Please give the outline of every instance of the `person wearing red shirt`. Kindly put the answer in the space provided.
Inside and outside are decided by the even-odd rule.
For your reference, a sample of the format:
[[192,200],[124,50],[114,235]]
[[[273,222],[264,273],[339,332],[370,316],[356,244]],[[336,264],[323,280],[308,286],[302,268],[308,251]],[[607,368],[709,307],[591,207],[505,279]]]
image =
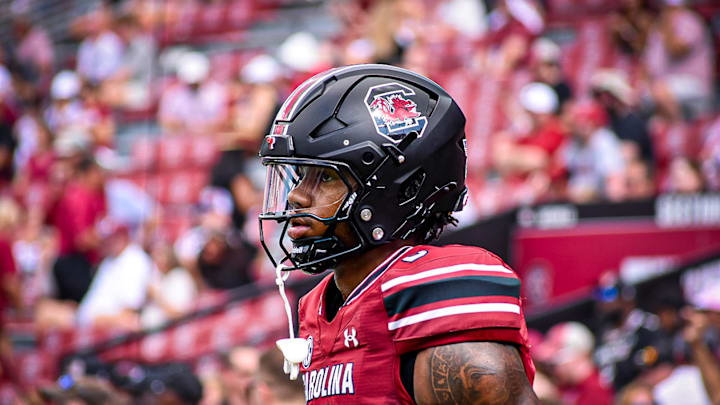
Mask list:
[[58,288],[58,298],[79,302],[82,298],[90,284],[92,267],[98,263],[100,258],[98,251],[100,240],[95,229],[97,222],[104,217],[106,210],[106,205],[104,193],[104,175],[103,170],[93,159],[85,159],[78,165],[76,177],[67,187],[64,193],[58,202],[52,217],[52,223],[57,228],[59,235],[59,256],[54,266],[53,270]]
[[545,83],[534,82],[524,86],[519,93],[519,106],[523,110],[511,112],[514,129],[498,135],[493,145],[492,155],[494,167],[504,180],[507,190],[504,194],[517,203],[531,203],[552,196],[551,184],[561,171],[557,164],[557,153],[566,140],[566,129],[556,114],[558,107],[558,97],[554,90]]
[[569,405],[611,405],[613,401],[613,393],[611,387],[602,379],[592,359],[592,354],[594,346],[594,337],[587,327],[577,322],[567,322],[556,325],[549,330],[544,341],[537,346],[533,353],[534,359],[540,363],[544,363],[551,372],[553,378],[558,384],[563,403]]
[[20,308],[21,304],[20,284],[16,266],[12,251],[12,240],[11,236],[20,214],[19,209],[13,200],[4,197],[0,199],[0,381],[7,379],[11,381],[15,380],[17,376],[12,365],[12,351],[11,344],[3,329],[6,317],[5,313],[9,307]]

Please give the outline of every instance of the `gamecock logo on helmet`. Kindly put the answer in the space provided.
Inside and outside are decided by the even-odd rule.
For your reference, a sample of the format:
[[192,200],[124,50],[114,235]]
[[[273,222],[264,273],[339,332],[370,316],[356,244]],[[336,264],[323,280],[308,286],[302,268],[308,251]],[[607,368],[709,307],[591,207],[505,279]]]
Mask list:
[[409,97],[415,95],[414,91],[408,87],[399,83],[389,83],[371,87],[368,91],[365,102],[378,134],[385,136],[394,142],[399,142],[411,132],[416,131],[419,137],[422,135],[427,124],[427,117],[423,116],[421,112],[417,111],[417,104]]

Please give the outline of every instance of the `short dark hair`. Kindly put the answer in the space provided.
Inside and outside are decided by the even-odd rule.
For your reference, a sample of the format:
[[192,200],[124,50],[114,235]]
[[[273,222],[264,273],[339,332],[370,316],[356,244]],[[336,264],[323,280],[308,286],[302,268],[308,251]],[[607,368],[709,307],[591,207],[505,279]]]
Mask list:
[[259,359],[258,372],[270,380],[269,384],[278,399],[285,400],[289,400],[299,396],[304,395],[304,387],[301,380],[290,380],[283,370],[283,366],[284,358],[281,352],[274,346],[263,352]]
[[201,382],[188,365],[181,363],[170,363],[159,367],[148,372],[149,375],[145,382],[145,391],[152,391],[155,386],[159,383],[167,390],[176,394],[179,399],[188,405],[195,405],[200,403],[203,395],[203,388]]

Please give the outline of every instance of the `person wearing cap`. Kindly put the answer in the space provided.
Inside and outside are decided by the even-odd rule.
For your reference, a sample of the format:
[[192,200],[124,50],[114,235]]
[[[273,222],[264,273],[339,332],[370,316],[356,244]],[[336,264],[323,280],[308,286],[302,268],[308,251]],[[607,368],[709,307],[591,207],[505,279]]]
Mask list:
[[207,56],[199,52],[190,51],[182,54],[177,60],[176,71],[178,82],[164,91],[159,102],[158,119],[164,131],[177,134],[186,132],[200,134],[211,134],[217,131],[227,122],[227,92],[224,86],[210,78],[210,62]]
[[533,351],[533,358],[549,369],[560,390],[560,395],[565,405],[611,405],[613,396],[611,387],[600,375],[593,361],[592,355],[595,341],[593,335],[587,327],[577,322],[566,322],[554,326],[548,332],[545,338]]
[[[541,179],[533,184],[542,183],[549,184],[549,180],[553,175],[555,157],[561,146],[565,141],[566,130],[559,120],[555,113],[558,108],[558,98],[554,90],[545,83],[534,82],[524,86],[520,91],[518,99],[521,109],[511,113],[514,128],[510,131],[498,135],[493,145],[493,151],[492,155],[494,166],[504,177],[509,183],[523,183],[530,179]],[[536,190],[535,194],[541,196],[548,191],[546,189]]]
[[627,161],[632,161],[640,159],[646,162],[653,163],[654,157],[652,141],[648,132],[646,122],[635,109],[634,92],[623,72],[613,69],[600,69],[594,73],[591,79],[592,98],[603,107],[608,116],[610,128],[621,141],[623,146],[623,153]]
[[581,203],[599,199],[606,199],[617,201],[623,198],[625,194],[624,165],[619,142],[614,134],[606,127],[607,117],[601,107],[594,103],[578,103],[570,107],[568,120],[570,129],[570,139],[563,149],[562,154],[563,163],[568,173],[568,179],[566,191],[570,200]]
[[132,240],[128,225],[117,221],[112,218],[106,218],[97,226],[106,256],[100,264],[89,288],[79,305],[76,315],[76,324],[83,326],[91,326],[111,327],[133,330],[139,328],[139,319],[138,312],[146,301],[146,296],[151,278],[152,262],[150,258],[140,246]]
[[715,285],[708,286],[690,299],[692,307],[688,308],[685,314],[686,325],[683,331],[683,336],[688,344],[693,364],[699,369],[707,395],[712,404],[720,404],[720,359],[717,352],[713,352],[707,342],[707,338],[709,330],[720,331],[720,284],[716,283]]
[[76,72],[69,70],[63,70],[55,75],[50,85],[50,91],[51,103],[46,109],[44,113],[44,119],[52,133],[59,134],[69,129],[84,127],[84,111],[82,103],[79,99],[80,92],[83,86],[82,81]]
[[558,99],[558,107],[556,113],[561,113],[565,104],[572,99],[572,90],[565,77],[560,64],[561,51],[558,45],[548,38],[539,38],[532,44],[531,51],[531,59],[535,77],[538,82],[544,83],[552,87],[556,94]]
[[626,284],[613,272],[608,271],[601,275],[593,292],[598,341],[594,356],[595,361],[605,379],[612,382],[614,388],[617,392],[644,372],[657,364],[659,342],[661,338],[659,330],[659,321],[657,317],[635,306],[635,288]]

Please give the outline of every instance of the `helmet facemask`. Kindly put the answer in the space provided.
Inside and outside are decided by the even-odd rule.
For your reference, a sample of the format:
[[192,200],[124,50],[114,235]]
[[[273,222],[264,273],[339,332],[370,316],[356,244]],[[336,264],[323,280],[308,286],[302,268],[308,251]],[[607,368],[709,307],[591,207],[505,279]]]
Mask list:
[[[313,159],[277,158],[265,158],[262,163],[267,166],[266,182],[262,213],[259,217],[262,245],[275,266],[282,263],[287,271],[298,269],[311,273],[319,273],[335,265],[340,258],[363,249],[362,239],[349,219],[356,199],[360,182],[349,167],[343,163]],[[269,246],[266,239],[277,237],[277,245]]]

